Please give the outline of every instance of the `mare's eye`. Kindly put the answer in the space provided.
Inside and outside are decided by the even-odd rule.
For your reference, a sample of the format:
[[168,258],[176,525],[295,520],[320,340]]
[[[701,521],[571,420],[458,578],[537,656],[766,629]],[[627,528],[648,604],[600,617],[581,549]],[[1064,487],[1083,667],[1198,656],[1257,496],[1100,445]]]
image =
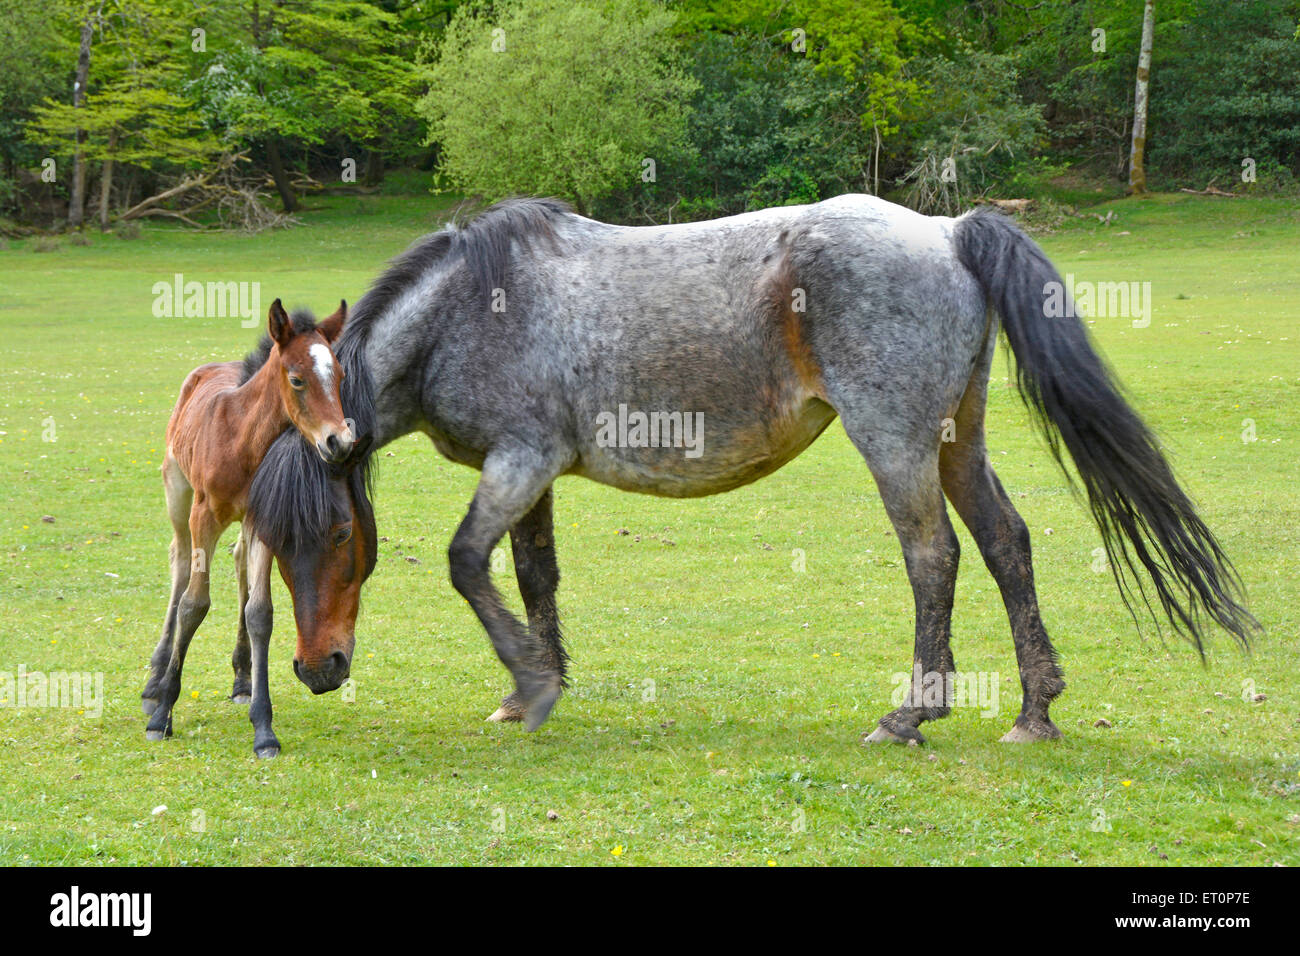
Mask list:
[[339,547],[346,543],[352,537],[352,529],[350,525],[338,528],[334,533],[333,539],[335,547]]
[[305,383],[299,376],[290,374],[289,378],[289,382],[292,388],[296,390],[301,390],[305,388]]

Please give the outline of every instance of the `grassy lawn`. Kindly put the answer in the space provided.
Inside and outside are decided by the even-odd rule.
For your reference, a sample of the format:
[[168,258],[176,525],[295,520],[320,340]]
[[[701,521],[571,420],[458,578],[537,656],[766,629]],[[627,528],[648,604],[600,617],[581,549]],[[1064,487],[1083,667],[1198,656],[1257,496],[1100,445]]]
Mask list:
[[[256,762],[246,710],[227,701],[237,611],[232,560],[219,550],[211,612],[192,645],[172,741],[147,745],[138,698],[166,604],[168,527],[158,472],[163,432],[182,377],[198,363],[241,357],[258,335],[234,319],[154,318],[152,285],[182,272],[187,279],[261,282],[263,311],[274,297],[327,314],[342,296],[355,301],[391,255],[444,219],[447,208],[424,196],[319,197],[295,230],[249,237],[149,227],[136,242],[92,235],[90,245],[39,252],[17,241],[0,253],[0,670],[103,672],[102,717],[68,708],[0,708],[0,864],[45,863],[1056,864],[1251,864],[1300,863],[1300,664],[1297,660],[1300,448],[1300,210],[1285,201],[1177,196],[1111,203],[1113,225],[1078,219],[1042,241],[1060,268],[1080,281],[1149,280],[1155,308],[1149,328],[1098,318],[1093,330],[1246,581],[1253,610],[1268,630],[1248,657],[1219,635],[1206,668],[1187,644],[1135,626],[1094,557],[1100,536],[1032,430],[999,356],[990,395],[989,434],[996,467],[1032,532],[1040,599],[1070,685],[1052,711],[1067,740],[1024,748],[998,744],[1020,706],[1013,650],[999,595],[964,527],[953,641],[959,668],[991,676],[997,715],[969,706],[926,728],[927,748],[860,747],[911,661],[911,599],[901,557],[867,470],[837,424],[801,458],[767,480],[724,496],[682,503],[628,495],[573,478],[556,486],[557,535],[573,687],[539,733],[483,722],[509,686],[475,617],[447,582],[446,547],[472,493],[476,474],[441,460],[427,441],[410,435],[380,452],[377,505],[382,557],[365,594],[353,667],[355,698],[313,696],[293,677],[290,602],[277,576],[271,683],[283,756]],[[520,608],[509,567],[497,579]]]

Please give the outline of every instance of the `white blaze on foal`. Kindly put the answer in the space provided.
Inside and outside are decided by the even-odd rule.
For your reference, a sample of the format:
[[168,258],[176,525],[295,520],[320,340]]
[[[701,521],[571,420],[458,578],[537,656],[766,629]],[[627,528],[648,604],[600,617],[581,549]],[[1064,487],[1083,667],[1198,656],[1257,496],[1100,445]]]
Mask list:
[[323,386],[327,389],[331,388],[333,383],[335,360],[331,349],[324,344],[316,343],[311,346],[309,350],[312,357],[314,369]]

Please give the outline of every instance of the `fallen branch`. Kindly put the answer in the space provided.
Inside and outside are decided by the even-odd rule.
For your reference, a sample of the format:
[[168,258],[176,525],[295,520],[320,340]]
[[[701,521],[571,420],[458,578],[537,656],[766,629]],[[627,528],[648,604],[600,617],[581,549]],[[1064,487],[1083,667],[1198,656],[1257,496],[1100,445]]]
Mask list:
[[1239,198],[1236,194],[1219,189],[1211,184],[1206,186],[1204,190],[1196,190],[1184,187],[1179,190],[1182,192],[1195,195],[1203,195],[1230,198]]
[[[138,213],[134,218],[154,217],[153,216],[173,218],[180,220],[196,228],[203,229],[202,225],[183,213],[178,211],[159,209],[148,209]],[[186,212],[192,212],[192,209],[187,209]]]
[[992,205],[1001,210],[1008,212],[1021,213],[1026,211],[1034,205],[1034,200],[1026,198],[1020,199],[1002,199],[980,198],[974,201],[978,204],[985,204]]

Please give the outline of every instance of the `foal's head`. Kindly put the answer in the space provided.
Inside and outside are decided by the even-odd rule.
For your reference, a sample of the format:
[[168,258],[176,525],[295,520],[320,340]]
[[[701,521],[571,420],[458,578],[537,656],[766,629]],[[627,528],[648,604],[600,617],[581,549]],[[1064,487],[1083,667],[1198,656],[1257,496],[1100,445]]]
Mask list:
[[267,362],[273,364],[284,410],[297,430],[315,446],[317,452],[324,461],[337,463],[346,460],[356,440],[350,424],[344,416],[340,400],[340,386],[344,372],[330,348],[341,332],[347,317],[347,304],[343,301],[336,312],[317,325],[304,313],[291,319],[277,298],[271,305],[268,317],[268,329],[273,347]]
[[295,675],[316,695],[338,688],[350,674],[361,586],[373,570],[377,555],[376,525],[368,491],[369,435],[361,436],[343,462],[325,465],[293,430],[286,430],[273,444],[250,487],[248,516],[254,531],[274,553],[282,577],[292,596],[298,643],[293,662]]

